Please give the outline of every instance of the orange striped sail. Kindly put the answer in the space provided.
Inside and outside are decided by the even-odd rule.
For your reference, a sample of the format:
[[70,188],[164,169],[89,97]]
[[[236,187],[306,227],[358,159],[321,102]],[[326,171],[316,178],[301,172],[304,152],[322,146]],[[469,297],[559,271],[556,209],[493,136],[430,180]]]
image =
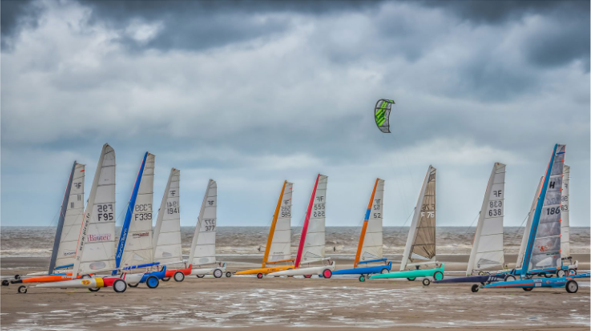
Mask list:
[[357,267],[359,262],[365,237],[369,219],[373,202],[375,195],[375,194],[379,180],[379,178],[377,178],[371,195],[364,221],[362,228],[357,251],[355,258],[354,265],[355,269]]

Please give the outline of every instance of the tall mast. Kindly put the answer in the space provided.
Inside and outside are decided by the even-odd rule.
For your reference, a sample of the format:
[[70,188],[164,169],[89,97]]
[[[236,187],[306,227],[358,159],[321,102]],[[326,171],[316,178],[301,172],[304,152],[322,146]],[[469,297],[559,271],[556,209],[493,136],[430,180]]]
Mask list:
[[282,188],[275,211],[269,233],[267,242],[263,259],[262,264],[262,268],[265,267],[269,256],[269,253],[271,246],[278,218],[282,202],[282,200],[287,181],[285,180],[283,184]]
[[54,243],[48,271],[48,274],[52,274],[55,267],[58,252],[62,234],[66,213],[69,201],[70,194],[72,183],[77,162],[74,161],[68,182],[60,211],[58,223],[56,231]]
[[379,178],[377,178],[371,195],[366,213],[364,222],[362,228],[360,238],[359,240],[357,252],[355,257],[354,266],[356,268],[360,260],[361,253],[365,237],[372,206],[374,199],[377,186],[378,182],[379,182]]
[[298,268],[300,266],[300,262],[302,257],[302,253],[304,246],[307,232],[313,205],[318,183],[319,182],[320,174],[318,174],[312,193],[308,207],[303,227],[299,245],[295,262],[295,268]]

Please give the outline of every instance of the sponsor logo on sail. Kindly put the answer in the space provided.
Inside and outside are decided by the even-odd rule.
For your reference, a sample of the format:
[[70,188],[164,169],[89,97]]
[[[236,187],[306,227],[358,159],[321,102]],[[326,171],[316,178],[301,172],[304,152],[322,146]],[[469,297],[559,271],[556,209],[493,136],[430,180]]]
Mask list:
[[135,233],[133,234],[133,238],[137,239],[138,238],[147,237],[149,236],[149,232],[144,232],[142,233]]
[[90,234],[86,237],[88,238],[88,242],[92,242],[107,241],[111,240],[111,234]]

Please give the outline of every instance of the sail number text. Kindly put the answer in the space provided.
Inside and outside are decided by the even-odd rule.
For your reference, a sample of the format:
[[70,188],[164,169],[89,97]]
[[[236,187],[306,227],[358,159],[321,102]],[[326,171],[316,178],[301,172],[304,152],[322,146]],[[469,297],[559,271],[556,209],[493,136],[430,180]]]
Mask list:
[[101,204],[97,205],[97,215],[98,219],[97,219],[99,222],[104,221],[112,221],[114,220],[113,209],[113,205],[111,204]]

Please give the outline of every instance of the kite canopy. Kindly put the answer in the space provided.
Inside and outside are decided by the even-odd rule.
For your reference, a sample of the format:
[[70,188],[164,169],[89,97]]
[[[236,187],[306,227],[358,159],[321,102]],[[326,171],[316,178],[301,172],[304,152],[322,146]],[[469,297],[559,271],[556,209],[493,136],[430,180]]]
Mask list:
[[393,100],[383,99],[377,100],[374,110],[376,124],[380,131],[384,133],[390,133],[389,126],[389,119],[391,111],[391,107],[394,102]]

